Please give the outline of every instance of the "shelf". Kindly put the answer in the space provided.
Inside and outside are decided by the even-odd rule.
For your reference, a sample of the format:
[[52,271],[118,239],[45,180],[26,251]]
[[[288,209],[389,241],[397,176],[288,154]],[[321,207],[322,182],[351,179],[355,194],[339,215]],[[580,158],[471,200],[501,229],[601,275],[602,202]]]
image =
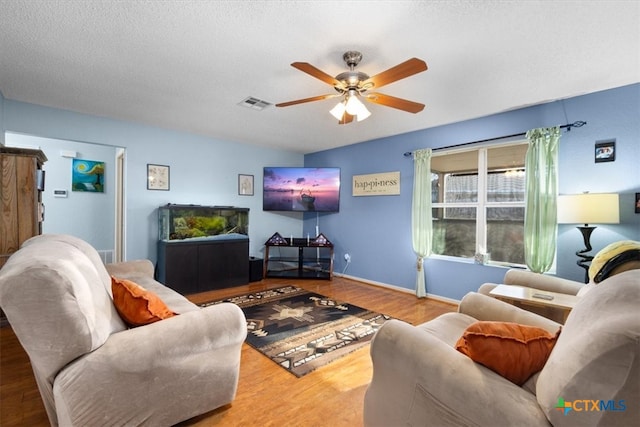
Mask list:
[[[314,257],[306,257],[304,263],[327,263],[331,262],[331,257],[322,257],[318,258]],[[285,262],[298,263],[299,259],[298,257],[293,258],[291,257],[270,257],[269,260],[273,262]]]
[[331,274],[327,272],[306,271],[306,270],[301,273],[296,269],[292,270],[280,271],[269,271],[267,277],[276,278],[289,278],[312,279],[318,279],[331,280]]
[[[284,238],[276,232],[265,244],[264,277],[280,277],[308,279],[324,279],[331,280],[333,271],[333,245],[322,233],[313,239],[307,238]],[[270,256],[270,252],[275,252],[275,256]]]

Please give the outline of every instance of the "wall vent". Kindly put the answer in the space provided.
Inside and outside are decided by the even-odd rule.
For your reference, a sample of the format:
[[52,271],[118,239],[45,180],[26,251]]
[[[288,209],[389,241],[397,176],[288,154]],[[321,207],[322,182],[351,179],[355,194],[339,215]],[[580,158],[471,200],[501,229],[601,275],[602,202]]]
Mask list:
[[256,98],[252,97],[248,97],[239,103],[239,105],[249,108],[261,111],[261,110],[273,104],[266,101]]
[[114,257],[114,250],[99,250],[97,251],[101,259],[104,264],[108,264],[113,263]]

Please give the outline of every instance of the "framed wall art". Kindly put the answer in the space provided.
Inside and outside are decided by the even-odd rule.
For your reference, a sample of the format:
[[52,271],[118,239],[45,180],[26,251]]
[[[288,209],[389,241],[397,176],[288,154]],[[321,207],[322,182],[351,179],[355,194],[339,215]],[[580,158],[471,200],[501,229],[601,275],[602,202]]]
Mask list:
[[166,165],[147,164],[147,190],[163,190],[168,191],[170,188],[170,167]]
[[104,184],[105,162],[79,159],[74,158],[72,164],[72,191],[78,191],[100,193],[104,193]]
[[606,162],[610,162],[615,161],[615,140],[609,140],[607,141],[597,141],[595,145],[595,163]]
[[254,175],[238,174],[238,195],[253,196],[254,194]]

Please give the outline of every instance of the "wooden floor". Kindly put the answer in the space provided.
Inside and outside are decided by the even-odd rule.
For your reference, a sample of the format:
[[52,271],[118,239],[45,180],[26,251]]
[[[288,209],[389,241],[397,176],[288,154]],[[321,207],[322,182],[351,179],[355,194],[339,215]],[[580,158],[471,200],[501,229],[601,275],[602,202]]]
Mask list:
[[[241,368],[237,397],[232,404],[180,424],[184,426],[361,426],[364,394],[372,374],[372,367],[369,355],[369,347],[358,350],[301,378],[295,377],[244,343],[242,351]],[[196,303],[292,284],[320,294],[338,299],[415,324],[423,323],[443,313],[457,310],[455,305],[428,299],[418,299],[412,294],[375,286],[342,278],[334,277],[333,281],[267,279],[244,286],[190,296],[191,300]],[[27,357],[10,327],[0,328],[0,426],[47,426],[48,420]]]

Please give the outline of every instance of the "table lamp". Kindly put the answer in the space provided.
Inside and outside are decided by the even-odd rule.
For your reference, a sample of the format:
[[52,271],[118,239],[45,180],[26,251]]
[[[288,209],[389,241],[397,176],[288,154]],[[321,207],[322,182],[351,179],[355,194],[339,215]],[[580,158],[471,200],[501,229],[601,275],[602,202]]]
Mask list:
[[590,242],[590,237],[593,231],[596,227],[588,224],[615,224],[619,223],[619,198],[618,194],[612,193],[590,193],[586,192],[581,194],[567,195],[561,195],[558,197],[557,210],[557,222],[560,224],[585,224],[577,227],[583,235],[585,249],[575,252],[579,259],[576,264],[585,269],[585,283],[589,282],[588,272],[591,260],[593,260],[593,256],[586,254],[592,250]]

